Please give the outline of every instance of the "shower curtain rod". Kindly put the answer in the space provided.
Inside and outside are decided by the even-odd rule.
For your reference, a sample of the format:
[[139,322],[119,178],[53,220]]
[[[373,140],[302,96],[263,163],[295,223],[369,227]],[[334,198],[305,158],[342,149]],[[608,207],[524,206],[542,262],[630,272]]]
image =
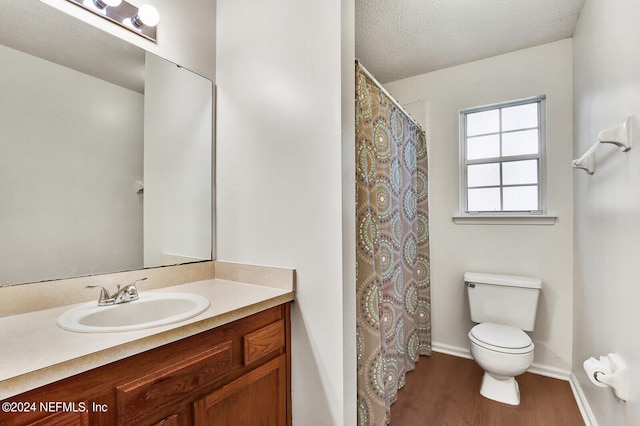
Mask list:
[[369,77],[378,87],[404,115],[406,115],[413,124],[416,125],[424,134],[424,130],[422,127],[403,107],[377,80],[362,64],[358,59],[355,59],[355,64],[359,66],[368,78]]

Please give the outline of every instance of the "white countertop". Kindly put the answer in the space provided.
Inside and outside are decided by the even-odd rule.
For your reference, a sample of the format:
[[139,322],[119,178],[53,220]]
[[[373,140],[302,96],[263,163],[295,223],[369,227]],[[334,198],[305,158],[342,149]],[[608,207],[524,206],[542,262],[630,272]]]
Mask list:
[[217,279],[211,279],[154,290],[161,292],[182,292],[198,294],[209,299],[211,304],[207,310],[197,316],[178,323],[144,330],[115,333],[78,333],[63,330],[56,325],[58,317],[67,310],[81,304],[71,305],[0,318],[0,400],[10,397],[29,390],[145,351],[202,332],[292,300],[294,296],[293,289],[284,289]]

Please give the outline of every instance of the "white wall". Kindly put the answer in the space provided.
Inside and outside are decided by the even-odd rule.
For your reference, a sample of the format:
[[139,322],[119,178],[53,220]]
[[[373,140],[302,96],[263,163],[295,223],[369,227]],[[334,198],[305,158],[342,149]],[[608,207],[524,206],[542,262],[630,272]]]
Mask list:
[[[591,176],[576,170],[574,181],[575,224],[574,345],[574,371],[596,420],[601,425],[640,425],[640,346],[639,329],[640,319],[638,278],[640,274],[640,146],[640,64],[638,53],[640,3],[636,0],[590,0],[585,2],[574,38],[574,60],[575,152],[577,157],[596,141],[600,130],[618,125],[629,115],[633,116],[634,146],[628,153],[622,153],[612,146],[601,147],[596,154],[596,172]],[[619,354],[629,366],[630,401],[626,403],[616,400],[610,389],[597,388],[589,382],[582,368],[583,361],[591,356],[605,355],[611,352]]]
[[0,46],[0,88],[0,199],[0,284],[32,282],[40,280],[142,268],[142,198],[134,191],[134,182],[142,177],[142,142],[143,98],[141,94],[15,50]]
[[[212,187],[211,183],[212,165],[212,148],[213,129],[211,123],[213,103],[213,88],[211,82],[183,68],[178,67],[153,54],[147,53],[145,62],[144,167],[144,267],[151,267],[163,264],[176,264],[174,256],[194,260],[210,260],[212,251]],[[165,255],[172,255],[165,263]]]
[[[297,274],[297,292],[292,311],[292,353],[293,423],[300,425],[324,425],[355,424],[355,363],[343,360],[345,351],[353,354],[352,330],[344,331],[345,318],[355,318],[355,306],[343,302],[343,288],[354,283],[343,284],[342,145],[343,132],[353,134],[353,121],[345,120],[347,128],[342,127],[342,74],[345,79],[345,95],[353,92],[353,19],[341,21],[342,6],[346,16],[353,7],[353,1],[269,0],[219,0],[217,11],[217,229],[218,260],[296,268]],[[345,189],[354,184],[354,177],[346,173]],[[351,224],[345,221],[345,233],[355,232]],[[351,97],[349,111],[344,114],[353,114],[353,101]],[[342,52],[341,32],[345,38]],[[354,267],[348,259],[346,268]]]
[[[538,277],[544,281],[533,339],[536,346],[534,367],[546,374],[568,377],[571,366],[572,310],[572,228],[573,224],[572,195],[572,86],[571,39],[495,57],[389,83],[384,85],[398,101],[422,116],[416,118],[425,123],[429,152],[429,169],[432,303],[432,324],[434,349],[468,356],[468,331],[472,325],[469,318],[468,304],[462,279],[464,271],[500,273]],[[459,109],[543,94],[547,95],[548,212],[559,217],[555,225],[461,225],[452,223],[452,217],[459,212],[459,152],[458,121]]]

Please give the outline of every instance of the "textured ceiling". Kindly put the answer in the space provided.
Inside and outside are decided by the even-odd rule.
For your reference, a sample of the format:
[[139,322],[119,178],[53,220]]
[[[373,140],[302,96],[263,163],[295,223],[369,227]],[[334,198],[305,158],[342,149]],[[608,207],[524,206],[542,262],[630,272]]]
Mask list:
[[571,37],[574,31],[584,0],[356,0],[356,57],[382,83],[396,80],[468,62]]

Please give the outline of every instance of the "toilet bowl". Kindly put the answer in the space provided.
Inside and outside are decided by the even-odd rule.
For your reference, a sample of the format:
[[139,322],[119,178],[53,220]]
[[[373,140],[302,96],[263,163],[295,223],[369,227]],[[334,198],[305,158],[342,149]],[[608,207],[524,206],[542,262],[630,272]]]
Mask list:
[[534,357],[534,345],[528,335],[516,327],[491,323],[481,323],[472,328],[468,335],[470,340],[471,352],[474,359],[484,371],[480,393],[485,397],[493,400],[512,405],[519,405],[520,401],[519,387],[515,377],[525,372],[530,366]]

